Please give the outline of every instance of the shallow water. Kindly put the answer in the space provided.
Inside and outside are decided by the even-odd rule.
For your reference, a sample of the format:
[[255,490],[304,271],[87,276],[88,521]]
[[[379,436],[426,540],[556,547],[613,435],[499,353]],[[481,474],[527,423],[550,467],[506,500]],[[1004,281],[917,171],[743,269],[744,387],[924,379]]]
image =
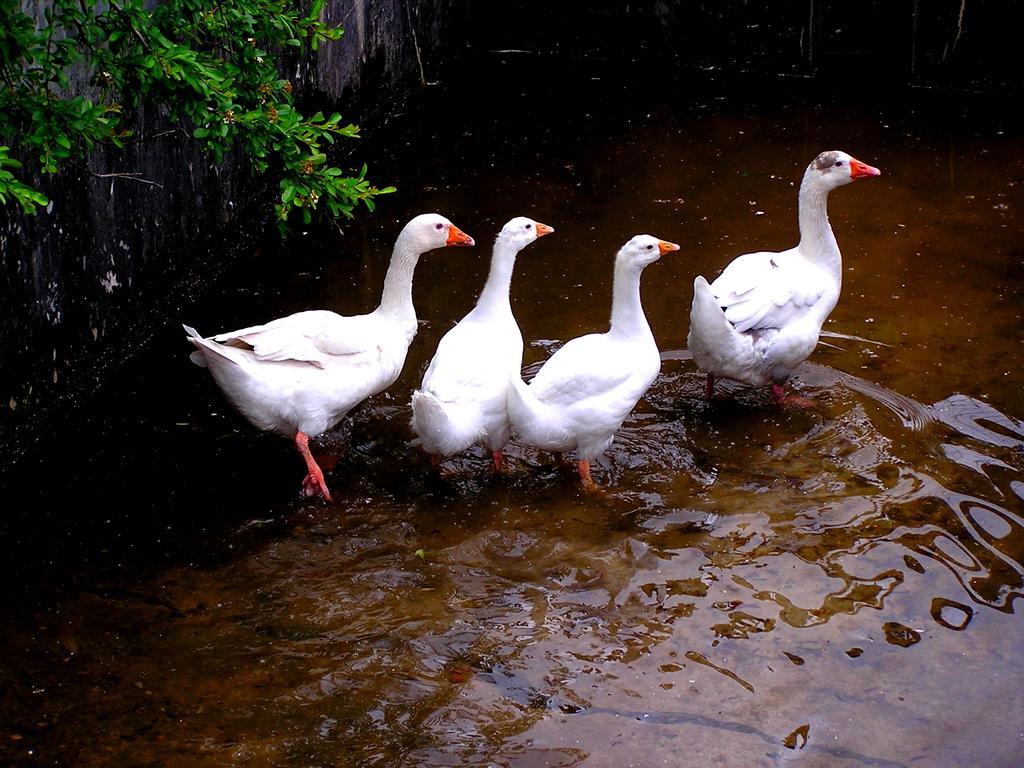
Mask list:
[[[1020,385],[1024,137],[990,112],[917,111],[904,103],[869,109],[782,93],[727,101],[711,85],[698,95],[646,100],[596,80],[569,97],[553,86],[539,97],[508,80],[495,97],[453,116],[437,96],[383,134],[377,174],[403,191],[344,235],[300,238],[236,268],[185,318],[207,333],[314,306],[362,312],[376,301],[391,239],[410,214],[437,209],[478,239],[480,247],[426,255],[416,273],[415,300],[423,323],[400,381],[323,442],[339,457],[327,476],[337,501],[328,506],[296,500],[302,467],[285,440],[256,434],[227,408],[203,372],[190,366],[176,321],[87,408],[57,451],[22,477],[35,493],[4,520],[5,566],[16,595],[3,610],[0,762],[7,764],[209,766],[348,765],[649,766],[653,765],[1010,766],[1024,761],[1024,645],[1014,604],[1024,588],[1024,402]],[[606,325],[613,251],[640,230],[683,245],[644,274],[644,303],[664,356],[663,372],[594,472],[605,493],[583,495],[573,474],[513,445],[508,477],[492,478],[482,450],[453,461],[451,479],[434,479],[408,428],[408,400],[441,334],[470,307],[486,273],[490,239],[507,217],[531,215],[558,229],[520,256],[512,299],[534,367],[562,341]],[[799,389],[818,403],[811,411],[779,411],[764,392],[725,384],[711,403],[684,348],[693,275],[713,275],[739,252],[791,246],[796,236],[795,189],[806,162],[828,148],[844,148],[885,174],[834,192],[829,211],[846,263],[845,285],[823,345],[799,372]]]

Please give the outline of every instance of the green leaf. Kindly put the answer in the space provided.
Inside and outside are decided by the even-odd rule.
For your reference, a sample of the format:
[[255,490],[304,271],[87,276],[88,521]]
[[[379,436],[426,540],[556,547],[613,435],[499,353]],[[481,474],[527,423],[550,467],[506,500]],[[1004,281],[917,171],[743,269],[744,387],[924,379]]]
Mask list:
[[[279,77],[274,53],[292,47],[307,51],[340,38],[344,31],[321,22],[326,0],[305,0],[299,5],[271,0],[224,0],[217,5],[203,0],[163,0],[148,8],[145,0],[121,0],[95,7],[76,0],[48,0],[44,5],[45,26],[38,31],[35,17],[13,0],[2,0],[6,14],[0,33],[0,67],[8,79],[0,93],[0,135],[17,137],[16,150],[30,161],[31,173],[54,173],[70,158],[79,158],[97,143],[120,147],[131,134],[120,125],[124,108],[165,109],[173,121],[184,124],[214,162],[221,162],[228,151],[243,159],[254,173],[281,171],[278,216],[283,226],[292,208],[302,208],[305,223],[315,216],[351,216],[361,199],[368,210],[376,208],[373,198],[394,188],[375,189],[366,179],[366,165],[356,178],[329,164],[322,148],[339,138],[358,138],[358,126],[343,125],[340,113],[304,115],[295,109],[288,81]],[[31,212],[47,198],[16,179],[11,171],[22,167],[5,146],[0,149],[0,203],[15,201]],[[73,91],[71,70],[85,72],[96,91],[93,99]]]

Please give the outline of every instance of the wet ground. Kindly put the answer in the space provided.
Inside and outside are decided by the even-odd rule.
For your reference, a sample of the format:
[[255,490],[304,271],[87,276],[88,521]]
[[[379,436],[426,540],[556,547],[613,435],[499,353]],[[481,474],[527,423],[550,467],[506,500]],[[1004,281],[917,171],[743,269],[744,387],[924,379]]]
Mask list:
[[[4,578],[11,592],[0,613],[0,763],[7,765],[148,766],[627,766],[631,765],[1010,766],[1024,762],[1024,642],[1015,604],[1024,589],[1024,406],[1021,384],[1024,132],[970,98],[893,100],[874,107],[778,85],[739,97],[728,84],[637,89],[596,79],[536,90],[500,73],[487,93],[430,90],[415,111],[379,133],[375,176],[402,191],[345,234],[315,233],[263,251],[214,284],[185,320],[210,333],[311,307],[364,312],[376,302],[391,242],[403,221],[418,212],[439,210],[478,239],[478,248],[425,255],[416,275],[415,300],[423,324],[400,381],[323,442],[338,459],[327,474],[336,500],[330,506],[296,499],[303,469],[287,441],[255,432],[229,410],[205,372],[191,366],[177,319],[50,440],[46,453],[11,479],[2,532]],[[512,446],[509,476],[493,478],[482,451],[452,462],[453,477],[436,480],[408,430],[409,399],[441,335],[470,307],[486,273],[490,240],[504,221],[522,213],[558,229],[520,255],[512,299],[534,367],[565,339],[606,326],[613,253],[631,235],[646,231],[683,245],[644,274],[644,303],[665,360],[660,376],[594,473],[607,492],[590,495],[546,457]],[[702,378],[684,350],[693,276],[713,276],[737,253],[790,246],[796,241],[796,184],[815,153],[843,148],[885,174],[834,192],[829,211],[845,259],[844,293],[826,329],[832,334],[799,373],[799,388],[817,408],[779,411],[764,392],[726,385],[712,403],[702,399]]]

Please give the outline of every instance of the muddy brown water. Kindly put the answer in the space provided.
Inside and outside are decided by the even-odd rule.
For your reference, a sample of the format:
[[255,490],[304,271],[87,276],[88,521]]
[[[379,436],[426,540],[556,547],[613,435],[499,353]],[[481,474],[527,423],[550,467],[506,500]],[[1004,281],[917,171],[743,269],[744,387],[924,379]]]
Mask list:
[[[557,104],[545,119],[522,88],[459,116],[427,104],[432,120],[400,119],[390,154],[377,168],[403,192],[344,236],[301,237],[232,271],[184,318],[208,333],[314,306],[364,312],[377,298],[390,242],[408,215],[440,210],[478,239],[478,248],[427,254],[413,288],[422,326],[400,381],[323,442],[339,458],[327,475],[336,499],[330,506],[295,500],[303,468],[285,441],[256,434],[227,408],[204,372],[187,365],[187,347],[173,324],[84,411],[74,438],[27,475],[37,496],[10,513],[4,553],[16,594],[3,609],[0,762],[13,765],[146,766],[652,766],[656,765],[1009,766],[1024,762],[1024,643],[1016,604],[1024,585],[1024,401],[1021,389],[1024,137],[995,117],[806,101],[765,99],[740,106],[717,95],[639,107],[620,92],[583,110]],[[493,479],[482,450],[451,462],[452,478],[434,480],[408,429],[409,399],[440,337],[471,305],[486,273],[491,238],[506,219],[523,213],[558,230],[522,253],[512,298],[534,367],[565,339],[606,326],[613,253],[631,235],[646,231],[683,245],[644,274],[643,301],[665,359],[661,375],[594,471],[604,493],[583,495],[574,477],[528,449],[510,447],[510,475]],[[845,260],[843,295],[826,329],[833,334],[799,372],[799,388],[818,408],[780,412],[763,392],[726,385],[711,404],[684,348],[693,276],[713,275],[738,253],[789,247],[796,239],[796,186],[806,162],[833,147],[880,167],[884,175],[834,192],[829,211]]]

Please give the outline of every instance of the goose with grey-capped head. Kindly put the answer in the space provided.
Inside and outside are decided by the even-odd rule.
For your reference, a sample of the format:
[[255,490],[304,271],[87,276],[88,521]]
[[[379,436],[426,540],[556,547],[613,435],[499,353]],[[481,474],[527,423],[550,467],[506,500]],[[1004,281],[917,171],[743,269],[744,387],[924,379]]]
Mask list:
[[695,280],[687,345],[697,365],[707,373],[706,396],[711,398],[716,378],[729,379],[755,386],[771,384],[774,401],[781,405],[807,406],[811,401],[786,395],[784,383],[817,346],[822,325],[838,302],[842,280],[842,259],[827,213],[828,193],[853,181],[880,175],[879,170],[837,150],[822,152],[805,170],[798,197],[800,240],[797,246],[783,252],[759,252],[742,255],[733,260],[712,284],[700,275]]

